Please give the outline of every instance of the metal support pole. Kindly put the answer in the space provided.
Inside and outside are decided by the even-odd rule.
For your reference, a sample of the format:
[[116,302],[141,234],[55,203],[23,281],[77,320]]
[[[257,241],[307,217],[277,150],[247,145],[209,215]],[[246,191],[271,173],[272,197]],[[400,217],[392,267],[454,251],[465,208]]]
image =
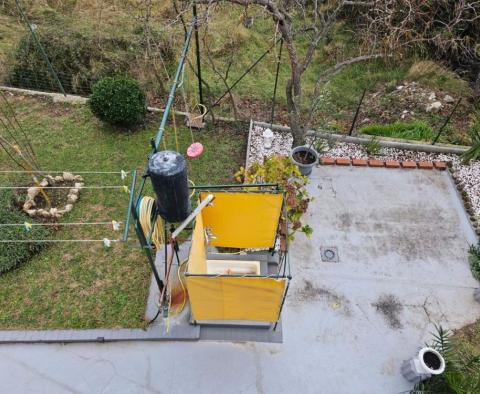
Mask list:
[[133,204],[135,187],[136,184],[137,172],[138,171],[134,170],[132,172],[132,180],[130,190],[129,204],[127,212],[127,216],[126,218],[124,231],[123,240],[125,242],[128,240],[128,236],[130,219]]
[[157,150],[161,141],[169,115],[171,107],[173,103],[180,76],[183,69],[191,38],[192,32],[196,23],[193,21],[190,26],[185,40],[184,46],[176,72],[175,76],[164,111],[163,116],[157,135],[155,139],[155,146]]
[[281,61],[283,45],[283,38],[280,42],[280,46],[279,53],[277,60],[276,74],[275,78],[274,89],[272,100],[271,119],[270,129],[271,128],[272,128],[274,120],[275,109],[276,97],[278,82],[279,73]]
[[281,317],[281,315],[288,292],[291,278],[287,278],[290,280],[288,280],[284,295],[282,299],[281,305],[279,311],[278,319],[275,324],[273,330],[275,331],[277,327],[279,321]]
[[136,207],[132,203],[131,211],[135,220],[135,230],[139,239],[141,245],[146,254],[160,292],[162,292],[164,285],[162,281],[159,276],[158,272],[155,265],[155,259],[153,258],[150,245],[148,245],[142,228],[140,224],[138,215],[136,211]]
[[463,98],[460,98],[454,107],[451,112],[446,119],[444,123],[439,130],[437,134],[432,143],[432,145],[435,145],[442,133],[444,129],[447,125],[451,119],[453,115],[460,103],[462,99]]
[[365,89],[364,89],[360,100],[357,107],[356,112],[354,117],[348,134],[351,136],[352,134],[357,120],[360,110],[362,104],[367,90]]
[[198,26],[197,7],[195,2],[193,2],[193,7],[194,29],[195,36],[196,52],[197,74],[198,81],[199,99],[201,105],[204,105],[203,94],[202,84],[201,69],[200,46],[199,39]]
[[[173,103],[180,76],[184,65],[190,42],[194,26],[194,22],[192,21],[186,35],[184,46],[182,53],[176,72],[175,76],[169,95],[168,99],[158,131],[155,140],[154,140],[152,152],[154,153],[157,151],[164,133],[164,132],[169,115],[171,107]],[[139,187],[139,191],[136,198],[137,204],[144,190],[146,180],[145,176],[144,176]],[[147,174],[148,165],[145,171]]]
[[19,2],[19,0],[15,0],[17,7],[22,18],[26,24],[32,36],[35,43],[39,49],[48,67],[50,72],[55,80],[62,94],[66,97],[66,93],[61,82],[58,77],[46,53],[35,32],[27,18]]

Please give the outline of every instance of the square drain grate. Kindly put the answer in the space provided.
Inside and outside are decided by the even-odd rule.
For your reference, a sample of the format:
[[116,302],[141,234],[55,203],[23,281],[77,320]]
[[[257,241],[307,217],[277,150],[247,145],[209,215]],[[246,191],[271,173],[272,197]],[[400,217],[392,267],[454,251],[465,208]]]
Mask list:
[[321,247],[320,250],[321,254],[321,258],[323,262],[339,262],[338,252],[337,247]]

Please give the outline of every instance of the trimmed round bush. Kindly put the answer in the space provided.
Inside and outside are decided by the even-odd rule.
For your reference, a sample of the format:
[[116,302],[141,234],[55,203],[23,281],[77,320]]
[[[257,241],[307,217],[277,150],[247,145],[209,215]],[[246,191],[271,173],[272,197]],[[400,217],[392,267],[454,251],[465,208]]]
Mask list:
[[144,93],[136,80],[126,77],[108,77],[103,79],[94,85],[92,94],[89,101],[90,108],[94,115],[101,120],[109,124],[116,126],[129,126],[140,123],[145,117],[146,111],[146,99]]
[[[13,269],[24,263],[41,250],[45,245],[45,243],[0,243],[0,275],[5,272]],[[26,231],[23,226],[8,226],[6,227],[0,226],[0,239],[5,240],[49,239],[52,232],[43,226],[34,226],[30,231]],[[18,223],[22,224],[26,221],[32,222],[33,220],[28,218],[15,207],[13,205],[13,196],[11,192],[2,191],[0,194],[0,223]]]

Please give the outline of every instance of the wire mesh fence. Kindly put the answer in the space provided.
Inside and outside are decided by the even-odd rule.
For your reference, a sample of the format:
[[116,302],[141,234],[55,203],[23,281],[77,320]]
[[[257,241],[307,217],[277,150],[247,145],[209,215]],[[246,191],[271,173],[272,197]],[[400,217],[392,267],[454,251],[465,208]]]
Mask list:
[[[15,70],[8,75],[3,80],[3,85],[10,87],[50,92],[62,92],[57,82],[53,76],[43,71],[36,71],[25,69]],[[79,77],[73,74],[57,72],[58,78],[66,93],[84,96],[89,96],[96,81],[92,79],[88,79],[84,77]]]

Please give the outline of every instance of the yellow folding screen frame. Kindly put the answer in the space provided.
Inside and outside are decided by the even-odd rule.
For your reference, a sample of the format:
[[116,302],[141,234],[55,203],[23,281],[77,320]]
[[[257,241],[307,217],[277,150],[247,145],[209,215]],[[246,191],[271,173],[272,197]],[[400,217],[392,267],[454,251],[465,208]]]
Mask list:
[[[266,193],[224,192],[214,192],[214,202],[202,211],[203,226],[210,231],[214,237],[209,244],[215,246],[237,248],[270,248],[274,246],[283,202],[283,193]],[[200,200],[204,199],[209,193],[200,193]]]
[[[258,247],[269,248],[274,245],[283,201],[283,194],[261,193],[243,193],[220,192],[214,193],[215,197],[213,205],[206,208],[197,218],[193,234],[186,279],[193,319],[196,321],[235,320],[274,322],[278,321],[288,282],[286,277],[273,277],[257,275],[220,275],[216,276],[207,274],[207,243],[205,232],[207,228],[216,238],[212,239],[211,245],[242,248],[251,248]],[[202,193],[201,199],[207,195]]]

